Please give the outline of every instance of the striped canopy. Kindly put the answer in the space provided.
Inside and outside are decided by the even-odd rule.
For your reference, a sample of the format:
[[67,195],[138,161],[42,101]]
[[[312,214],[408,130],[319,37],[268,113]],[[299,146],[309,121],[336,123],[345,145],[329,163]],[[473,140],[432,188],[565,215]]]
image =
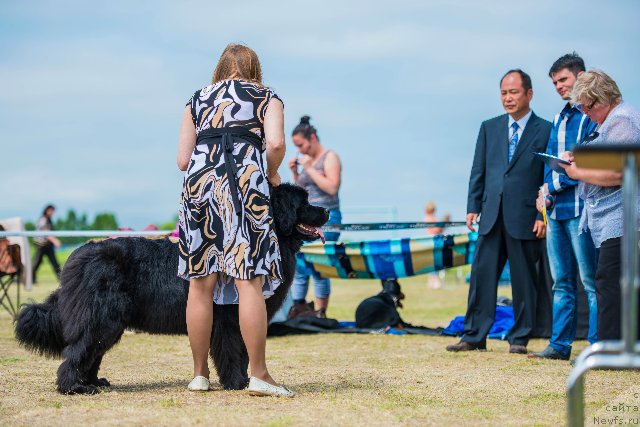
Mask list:
[[328,242],[324,245],[317,243],[305,245],[297,255],[297,266],[311,274],[327,278],[370,279],[382,279],[399,278],[422,274],[471,263],[475,249],[477,233],[453,235],[441,235],[419,238],[406,238],[374,241]]

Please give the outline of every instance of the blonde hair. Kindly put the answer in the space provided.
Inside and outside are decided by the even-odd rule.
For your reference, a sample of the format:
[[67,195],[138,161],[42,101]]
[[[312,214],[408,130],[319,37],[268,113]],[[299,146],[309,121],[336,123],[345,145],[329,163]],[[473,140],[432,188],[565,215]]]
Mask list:
[[596,102],[605,105],[614,105],[620,102],[622,98],[621,93],[616,83],[612,78],[602,71],[597,69],[592,69],[583,73],[579,76],[574,84],[571,96],[571,102],[575,104],[588,104]]
[[436,210],[436,205],[433,201],[429,201],[425,206],[425,213],[428,214],[433,214]]
[[260,63],[257,55],[255,51],[244,45],[231,43],[225,48],[218,62],[213,74],[212,84],[224,80],[237,78],[262,85],[262,73]]

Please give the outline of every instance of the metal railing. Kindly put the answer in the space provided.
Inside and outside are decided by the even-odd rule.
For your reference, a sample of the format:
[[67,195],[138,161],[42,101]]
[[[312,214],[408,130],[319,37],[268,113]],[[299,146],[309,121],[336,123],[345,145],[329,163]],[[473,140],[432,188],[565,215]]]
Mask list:
[[[123,237],[146,236],[162,236],[172,234],[175,230],[137,231],[131,230],[54,230],[52,231],[0,231],[0,238],[12,236],[21,237],[45,237],[49,236],[60,237]],[[366,223],[338,224],[324,225],[323,231],[361,231],[384,230],[421,229],[429,227],[450,227],[467,225],[465,222],[388,222],[384,223]]]

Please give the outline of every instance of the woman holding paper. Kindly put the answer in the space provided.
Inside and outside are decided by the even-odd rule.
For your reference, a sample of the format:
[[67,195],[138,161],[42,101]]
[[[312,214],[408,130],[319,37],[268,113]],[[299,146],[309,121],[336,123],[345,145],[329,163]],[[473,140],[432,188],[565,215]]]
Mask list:
[[[621,174],[610,171],[578,168],[575,164],[572,153],[566,152],[563,157],[572,165],[561,165],[570,177],[580,181],[580,196],[586,201],[580,224],[580,230],[589,229],[596,247],[600,249],[595,281],[598,309],[598,340],[610,340],[621,339],[620,325],[621,297],[620,293],[621,261],[621,238],[623,231],[623,216],[621,182]],[[590,119],[598,124],[596,131],[588,144],[625,144],[638,143],[640,139],[640,112],[622,100],[622,96],[616,82],[605,73],[599,70],[590,70],[579,76],[573,88],[572,99]]]

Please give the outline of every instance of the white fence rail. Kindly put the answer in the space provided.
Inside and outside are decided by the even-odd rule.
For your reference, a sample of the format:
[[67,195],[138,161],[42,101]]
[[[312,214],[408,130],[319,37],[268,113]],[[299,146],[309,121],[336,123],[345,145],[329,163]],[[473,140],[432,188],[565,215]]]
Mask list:
[[57,230],[53,231],[0,231],[0,238],[12,236],[21,237],[45,237],[49,236],[62,237],[120,237],[143,236],[161,236],[171,234],[174,230],[137,231],[129,230],[125,231],[121,230],[97,230],[93,231],[89,230],[76,231],[62,230]]

